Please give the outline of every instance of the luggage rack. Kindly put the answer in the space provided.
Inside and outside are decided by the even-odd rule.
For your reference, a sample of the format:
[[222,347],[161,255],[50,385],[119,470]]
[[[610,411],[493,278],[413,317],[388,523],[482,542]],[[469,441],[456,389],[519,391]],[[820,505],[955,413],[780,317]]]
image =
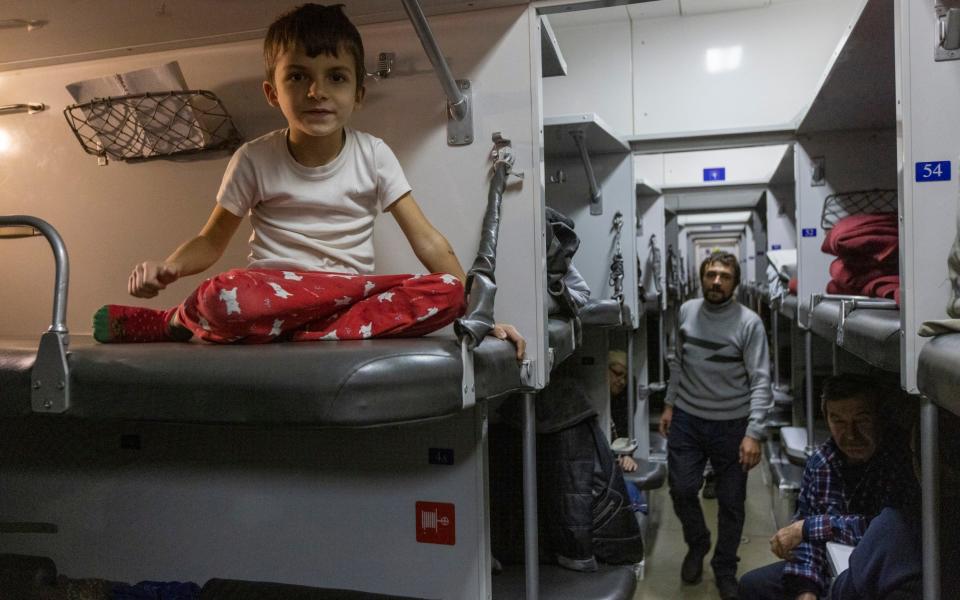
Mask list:
[[85,103],[71,105],[64,109],[64,117],[86,153],[97,156],[102,166],[108,158],[130,162],[170,156],[182,156],[201,152],[236,148],[244,141],[226,109],[216,95],[206,90],[152,92],[95,99]]
[[898,190],[881,189],[844,192],[832,194],[825,199],[821,215],[821,227],[825,230],[832,229],[837,222],[846,217],[858,214],[898,213]]

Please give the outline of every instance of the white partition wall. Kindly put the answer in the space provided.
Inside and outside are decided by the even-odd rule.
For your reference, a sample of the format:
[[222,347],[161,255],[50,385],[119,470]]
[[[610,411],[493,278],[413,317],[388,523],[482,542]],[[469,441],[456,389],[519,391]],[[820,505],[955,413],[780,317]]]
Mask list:
[[[921,349],[928,340],[915,334],[924,320],[946,318],[946,307],[950,289],[946,261],[957,227],[960,138],[960,115],[948,108],[960,88],[960,61],[934,62],[934,34],[937,23],[934,2],[897,1],[897,25],[898,127],[898,153],[902,162],[896,166],[902,174],[900,191],[901,213],[900,243],[902,249],[900,266],[904,339],[901,348],[901,384],[908,392],[917,393],[917,359]],[[941,175],[930,177],[924,171],[925,162],[933,172],[939,162]]]
[[766,218],[767,250],[774,250],[796,248],[797,237],[796,216],[796,190],[794,174],[794,145],[790,144],[786,148],[779,165],[773,175],[766,193]]

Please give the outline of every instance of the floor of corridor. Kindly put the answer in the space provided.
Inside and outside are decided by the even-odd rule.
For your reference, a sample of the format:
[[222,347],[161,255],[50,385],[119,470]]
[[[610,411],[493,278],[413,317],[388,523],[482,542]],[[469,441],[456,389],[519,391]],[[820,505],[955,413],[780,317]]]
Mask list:
[[[666,486],[651,494],[651,516],[658,521],[652,545],[647,550],[644,579],[638,582],[634,600],[714,600],[719,598],[712,572],[709,566],[710,554],[704,561],[704,575],[702,581],[695,585],[684,584],[680,578],[680,568],[686,550],[679,521],[673,511]],[[763,482],[762,463],[750,472],[748,483],[745,526],[739,552],[740,559],[738,576],[752,569],[777,560],[770,551],[768,541],[775,531],[768,486]],[[702,500],[707,523],[715,541],[717,506],[717,500]]]

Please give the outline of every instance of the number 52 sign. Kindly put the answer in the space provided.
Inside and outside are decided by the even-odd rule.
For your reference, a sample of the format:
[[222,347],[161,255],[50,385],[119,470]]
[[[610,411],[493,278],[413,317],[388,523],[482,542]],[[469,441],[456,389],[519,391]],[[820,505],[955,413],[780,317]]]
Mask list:
[[951,161],[936,161],[934,162],[917,162],[915,165],[915,182],[942,181],[949,181],[951,178]]

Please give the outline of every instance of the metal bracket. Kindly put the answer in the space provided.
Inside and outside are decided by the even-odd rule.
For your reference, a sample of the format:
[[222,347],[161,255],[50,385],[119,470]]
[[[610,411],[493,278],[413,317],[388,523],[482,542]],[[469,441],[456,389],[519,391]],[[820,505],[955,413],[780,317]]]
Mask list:
[[589,187],[590,196],[589,203],[591,215],[601,215],[603,211],[602,193],[597,182],[586,144],[585,137],[585,131],[581,128],[569,131],[577,148],[582,161]]
[[[461,103],[456,107],[448,103],[448,120],[447,129],[449,145],[454,146],[470,145],[474,140],[473,127],[473,105],[471,84],[470,80],[457,79],[456,83],[463,97]],[[462,115],[458,120],[457,113],[462,111]]]
[[467,342],[470,336],[465,336],[461,344],[462,368],[462,405],[464,409],[470,408],[476,404],[476,399],[475,376],[473,351],[469,347]]
[[63,332],[49,331],[42,335],[31,377],[32,390],[31,397],[31,404],[34,412],[45,413],[64,413],[69,407],[70,384],[66,352],[66,348],[69,344],[69,335]]
[[372,73],[367,73],[367,75],[372,77],[377,80],[387,79],[390,75],[395,62],[396,54],[393,52],[382,52],[379,53],[376,65],[376,70]]
[[811,183],[811,187],[816,187],[825,186],[826,178],[825,170],[826,172],[825,157],[815,157],[811,159],[812,164]]
[[951,8],[939,4],[935,7],[937,18],[937,23],[935,29],[935,49],[934,58],[936,62],[960,59],[960,8]]
[[506,164],[507,175],[513,175],[520,179],[524,179],[524,173],[514,169],[516,158],[513,152],[511,140],[503,137],[501,132],[493,132],[492,139],[494,146],[491,152],[491,158],[494,162],[494,170],[499,162]]
[[[520,371],[521,383],[528,388],[533,388],[535,383],[535,377],[534,373],[535,369],[535,361],[531,359],[524,359],[521,364]],[[552,349],[549,350],[548,359],[552,365]]]
[[839,321],[837,326],[836,343],[837,346],[842,347],[844,343],[844,333],[845,323],[848,316],[856,307],[856,300],[851,299],[849,300],[840,300],[840,306]]

